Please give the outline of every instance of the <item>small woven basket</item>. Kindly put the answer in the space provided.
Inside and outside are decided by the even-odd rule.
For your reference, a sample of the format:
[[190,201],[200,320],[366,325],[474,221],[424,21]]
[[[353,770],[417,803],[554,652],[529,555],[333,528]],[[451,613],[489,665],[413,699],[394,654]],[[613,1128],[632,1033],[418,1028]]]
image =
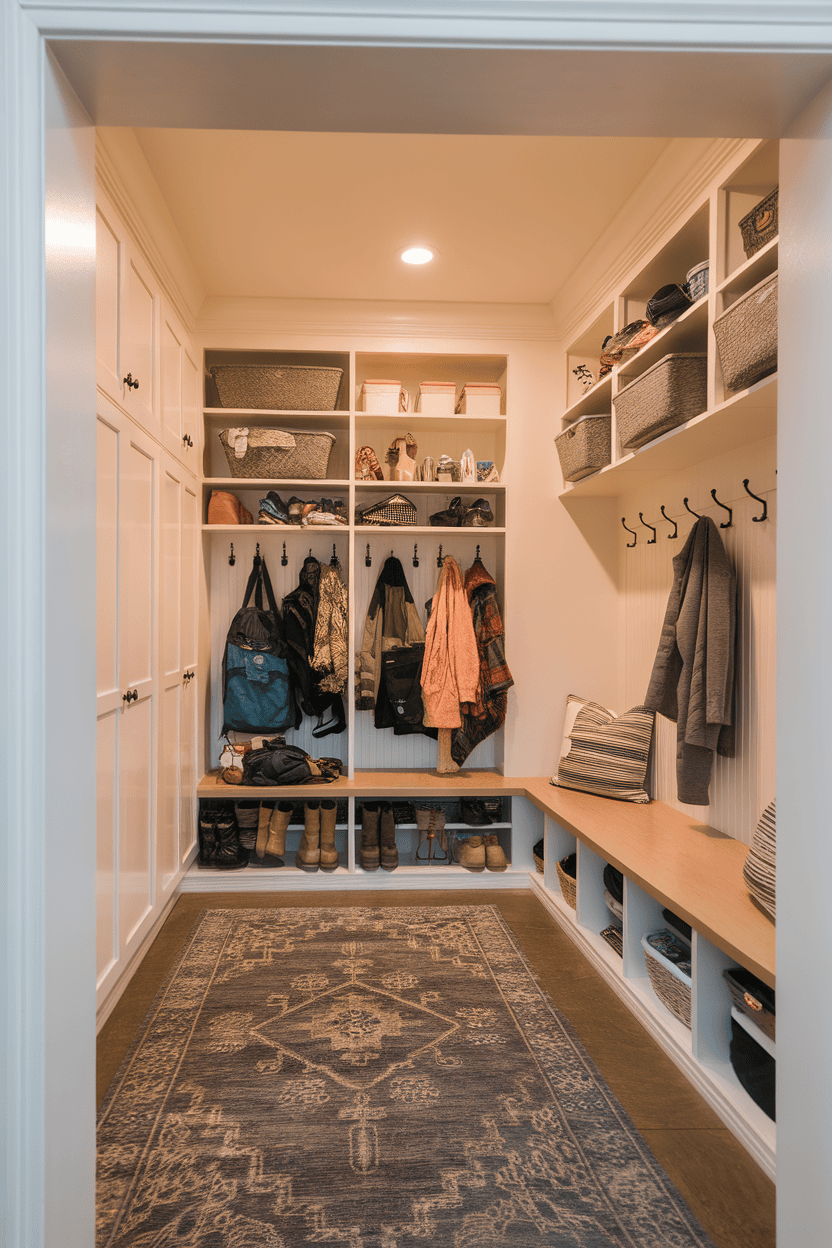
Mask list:
[[623,935],[621,927],[611,923],[600,932],[601,937],[611,946],[618,955],[623,958]]
[[738,222],[747,259],[751,257],[766,244],[779,234],[778,193],[780,187],[776,187],[752,209],[753,210]]
[[576,895],[576,879],[565,871],[561,862],[557,862],[556,865],[557,874],[564,900],[572,909],[576,909],[577,902]]
[[555,438],[564,481],[576,481],[602,468],[611,462],[611,415],[586,415],[571,425]]
[[544,871],[544,859],[537,854],[533,852],[533,858],[537,872],[543,875]]
[[341,368],[298,365],[282,365],[251,364],[213,366],[210,370],[216,386],[221,407],[244,409],[316,411],[330,411],[335,409],[343,373]]
[[641,941],[649,979],[656,994],[669,1011],[687,1027],[691,1028],[691,1012],[692,980],[671,962],[649,944],[646,934]]
[[776,273],[758,284],[714,321],[714,333],[721,366],[724,385],[732,391],[745,389],[777,368],[778,311],[778,277]]
[[733,1005],[746,1016],[767,1036],[772,1040],[776,1039],[776,1024],[774,992],[744,968],[734,967],[724,969],[723,974]]
[[703,353],[670,353],[631,382],[613,398],[622,448],[626,450],[637,448],[705,411],[707,406],[707,355]]
[[219,437],[226,454],[230,475],[235,478],[258,478],[278,480],[291,479],[320,479],[326,477],[329,459],[336,435],[320,431],[288,431],[273,429],[250,428],[245,438],[244,453],[237,455],[237,447],[243,444],[230,436],[231,430],[221,430]]

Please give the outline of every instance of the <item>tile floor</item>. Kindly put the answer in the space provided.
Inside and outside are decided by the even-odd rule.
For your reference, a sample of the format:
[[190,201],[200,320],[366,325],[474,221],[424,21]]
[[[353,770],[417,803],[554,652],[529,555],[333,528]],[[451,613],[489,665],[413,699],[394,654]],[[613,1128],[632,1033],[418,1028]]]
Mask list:
[[472,904],[496,904],[550,997],[576,1028],[592,1058],[718,1248],[775,1248],[775,1188],[727,1129],[565,935],[537,899],[523,889],[464,892],[379,892],[185,895],[180,898],[98,1038],[98,1099],[102,1098],[161,983],[176,961],[186,936],[205,908],[293,906],[408,906]]

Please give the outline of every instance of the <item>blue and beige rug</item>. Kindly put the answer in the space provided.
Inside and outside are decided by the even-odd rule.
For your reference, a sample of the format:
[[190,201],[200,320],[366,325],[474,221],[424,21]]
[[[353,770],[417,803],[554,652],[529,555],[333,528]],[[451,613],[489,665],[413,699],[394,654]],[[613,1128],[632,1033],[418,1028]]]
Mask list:
[[179,966],[161,991],[105,1100],[99,1119],[98,1248],[291,1248],[310,1244],[365,1248],[535,1248],[713,1248],[710,1242],[606,1085],[569,1025],[539,987],[498,912],[487,905],[436,908],[223,910],[208,912],[196,926]]

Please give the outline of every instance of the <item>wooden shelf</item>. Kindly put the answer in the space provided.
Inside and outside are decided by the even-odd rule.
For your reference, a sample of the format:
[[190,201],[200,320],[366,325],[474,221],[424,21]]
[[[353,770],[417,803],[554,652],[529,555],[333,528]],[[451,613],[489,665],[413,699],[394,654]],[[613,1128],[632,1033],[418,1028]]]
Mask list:
[[[313,786],[316,796],[350,797],[423,798],[443,796],[508,796],[525,794],[524,781],[510,780],[493,770],[463,770],[450,776],[442,776],[422,770],[357,771],[352,780],[344,776],[325,786]],[[311,786],[277,786],[273,788],[256,786],[228,785],[221,780],[219,771],[212,771],[203,776],[197,787],[197,795],[201,798],[227,797],[232,800],[273,800],[276,794],[288,801],[310,799]]]
[[778,269],[779,236],[773,239],[729,274],[716,288],[717,293],[739,290],[748,290]]
[[368,489],[390,492],[408,492],[412,491],[441,494],[471,494],[476,495],[506,491],[506,483],[498,482],[469,483],[426,481],[393,481],[389,480],[375,481],[355,480],[356,491]]
[[458,414],[447,416],[434,416],[411,412],[370,413],[362,411],[354,411],[357,426],[398,422],[410,432],[430,432],[443,427],[462,430],[465,425],[475,427],[484,425],[497,427],[506,426],[507,415],[481,416]]
[[205,418],[215,425],[258,427],[284,423],[288,420],[301,420],[319,428],[325,428],[328,423],[339,428],[349,427],[350,412],[346,410],[311,411],[303,410],[209,408],[205,407],[203,411]]
[[777,425],[777,374],[762,379],[749,389],[737,393],[716,407],[703,413],[599,471],[565,488],[560,498],[616,496],[641,483],[657,480],[670,473],[776,433]]
[[222,487],[267,490],[275,488],[301,488],[318,492],[329,489],[339,488],[348,489],[351,483],[349,479],[303,478],[285,479],[209,477],[203,479],[203,486],[207,489]]
[[673,322],[664,328],[635,355],[627,359],[615,369],[619,390],[671,352],[675,353],[700,351],[704,353],[707,348],[708,298],[701,298]]
[[260,535],[267,533],[273,533],[284,536],[288,533],[304,535],[329,534],[349,534],[350,530],[349,525],[327,526],[315,526],[256,524],[249,525],[232,525],[202,524],[202,532],[233,533],[256,533]]
[[607,414],[612,410],[612,371],[590,389],[578,400],[563,412],[561,425],[565,428],[583,416]]
[[473,535],[480,536],[491,534],[505,534],[505,527],[493,526],[482,527],[466,526],[396,526],[356,525],[354,531],[358,535],[362,536],[373,533],[383,536],[385,534],[410,534],[423,535],[427,534],[445,536]]

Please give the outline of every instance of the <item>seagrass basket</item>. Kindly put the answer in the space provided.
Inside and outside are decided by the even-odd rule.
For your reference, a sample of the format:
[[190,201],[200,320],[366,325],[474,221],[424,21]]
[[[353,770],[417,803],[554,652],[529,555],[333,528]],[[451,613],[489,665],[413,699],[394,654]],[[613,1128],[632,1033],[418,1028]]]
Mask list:
[[745,389],[777,368],[778,322],[778,276],[774,274],[756,285],[714,321],[714,333],[725,387],[733,391]]
[[779,215],[778,210],[779,186],[772,191],[738,222],[747,259],[751,257],[767,243],[777,236],[779,231]]
[[576,889],[576,879],[573,874],[569,874],[569,870],[575,871],[575,855],[570,855],[565,859],[556,863],[557,874],[564,900],[572,909],[576,909],[577,904]]
[[321,431],[291,431],[263,428],[251,428],[244,431],[240,429],[227,429],[220,432],[219,437],[225,452],[231,476],[237,478],[260,478],[277,480],[326,478],[329,459],[335,439],[335,434]]
[[564,430],[555,440],[563,475],[565,481],[576,481],[611,463],[611,415],[585,415]]
[[619,957],[623,957],[623,935],[622,928],[616,924],[610,924],[600,932],[601,937],[612,947]]
[[666,356],[631,382],[613,397],[621,445],[624,450],[635,449],[705,411],[707,404],[707,355],[703,353],[674,353]]
[[692,979],[675,965],[672,961],[651,945],[649,935],[644,935],[641,940],[647,971],[652,987],[661,1001],[672,1014],[687,1027],[691,1028],[691,1013]]
[[295,365],[248,364],[211,366],[210,371],[216,385],[220,406],[241,409],[328,411],[335,409],[343,373],[342,368]]

